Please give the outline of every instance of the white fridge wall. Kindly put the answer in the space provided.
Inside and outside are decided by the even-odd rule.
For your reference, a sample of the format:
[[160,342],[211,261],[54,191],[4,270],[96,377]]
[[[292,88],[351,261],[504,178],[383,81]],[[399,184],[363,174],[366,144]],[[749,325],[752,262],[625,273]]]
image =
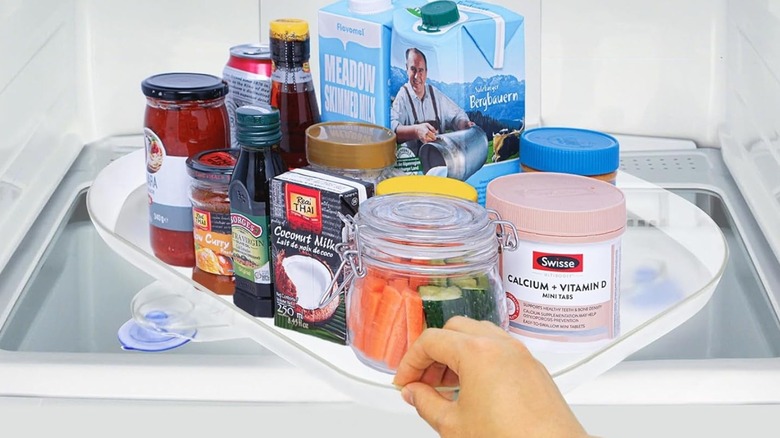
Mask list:
[[79,107],[76,64],[77,50],[76,10],[74,1],[40,0],[29,1],[13,0],[0,3],[0,108],[0,201],[4,207],[0,211],[0,227],[5,235],[0,246],[0,267],[4,266],[51,194],[62,176],[75,158],[83,143],[77,134],[82,130],[77,124]]
[[138,0],[129,1],[81,0],[84,27],[88,30],[83,46],[89,68],[85,92],[91,97],[93,140],[120,134],[135,134],[141,132],[145,102],[140,86],[142,80],[153,74],[174,71],[189,71],[207,73],[220,76],[229,56],[229,48],[234,45],[258,41],[260,37],[259,0],[225,0],[218,2],[206,0]]
[[780,0],[728,0],[729,23],[727,32],[728,50],[728,88],[724,90],[727,111],[721,137],[724,159],[774,251],[780,258],[780,228],[778,224],[780,211]]
[[564,125],[584,127],[608,132],[689,139],[702,146],[717,146],[717,126],[723,120],[725,0],[602,0],[591,2],[576,0],[542,0],[542,120],[545,125]]

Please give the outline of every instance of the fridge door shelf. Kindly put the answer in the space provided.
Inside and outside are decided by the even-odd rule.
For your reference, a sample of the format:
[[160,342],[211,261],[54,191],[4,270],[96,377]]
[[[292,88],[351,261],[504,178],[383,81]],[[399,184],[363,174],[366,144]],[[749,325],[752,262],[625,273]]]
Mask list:
[[[140,149],[114,161],[100,172],[87,194],[87,208],[99,234],[110,247],[124,258],[159,280],[140,292],[134,301],[133,320],[147,328],[190,337],[193,342],[248,337],[293,364],[327,381],[355,400],[380,408],[396,411],[411,411],[392,384],[392,376],[369,368],[357,359],[350,348],[296,332],[275,327],[272,318],[255,318],[233,305],[231,298],[217,295],[191,280],[191,270],[168,265],[155,258],[149,245],[144,151]],[[723,273],[728,251],[725,239],[720,229],[709,216],[688,201],[672,193],[621,171],[617,183],[627,196],[628,224],[623,240],[622,275],[620,317],[621,335],[607,342],[586,348],[566,344],[555,350],[533,343],[528,344],[532,352],[547,368],[564,393],[596,377],[691,318],[709,301]],[[169,311],[172,302],[190,310],[177,314],[171,327],[156,326],[144,318],[151,311]]]

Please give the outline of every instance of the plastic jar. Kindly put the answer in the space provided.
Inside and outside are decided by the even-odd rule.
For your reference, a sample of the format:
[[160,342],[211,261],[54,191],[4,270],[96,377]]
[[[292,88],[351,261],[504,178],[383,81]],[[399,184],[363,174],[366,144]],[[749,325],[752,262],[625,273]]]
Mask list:
[[186,160],[201,151],[230,147],[228,112],[225,106],[225,98],[229,87],[220,77],[195,73],[165,73],[149,77],[142,82],[142,89],[147,101],[144,119],[144,132],[146,151],[147,186],[149,198],[150,243],[155,256],[164,262],[176,266],[191,267],[195,265],[192,214],[188,191],[188,179],[186,171]]
[[575,175],[554,173],[522,173],[500,177],[490,182],[487,188],[487,208],[494,209],[503,219],[515,224],[519,242],[515,251],[503,253],[501,265],[503,286],[506,291],[510,330],[527,341],[537,340],[586,343],[612,339],[619,334],[619,294],[621,258],[621,241],[626,225],[626,210],[624,193],[614,185],[594,179]]
[[596,131],[572,128],[554,127],[542,127],[525,131],[521,136],[520,143],[520,164],[523,172],[553,172],[573,174],[591,177],[614,184],[616,179],[619,166],[619,144],[618,140],[607,134]]
[[475,188],[466,182],[451,178],[429,175],[407,175],[403,176],[398,176],[386,179],[377,184],[375,195],[381,195],[399,193],[422,193],[436,195],[446,195],[477,202],[478,194]]
[[487,210],[476,203],[448,196],[429,196],[418,194],[392,194],[369,198],[361,206],[350,229],[351,239],[341,257],[352,270],[353,278],[349,286],[347,303],[348,341],[358,358],[372,368],[386,372],[394,372],[408,347],[426,327],[441,327],[451,316],[462,315],[481,320],[488,320],[505,329],[508,325],[506,302],[499,274],[499,249],[512,247],[513,239],[497,236],[497,225],[506,223],[491,219]]
[[231,212],[228,191],[230,181],[239,152],[235,149],[217,149],[199,153],[186,161],[188,173],[191,178],[189,191],[192,208],[195,266],[193,270],[192,279],[218,294],[228,295],[233,294],[235,283],[233,272],[231,222]]
[[346,177],[358,179],[376,184],[385,179],[402,173],[394,168],[396,160],[395,152],[396,148],[396,137],[394,132],[381,126],[356,122],[323,122],[311,126],[306,129],[306,157],[309,163],[313,168]]

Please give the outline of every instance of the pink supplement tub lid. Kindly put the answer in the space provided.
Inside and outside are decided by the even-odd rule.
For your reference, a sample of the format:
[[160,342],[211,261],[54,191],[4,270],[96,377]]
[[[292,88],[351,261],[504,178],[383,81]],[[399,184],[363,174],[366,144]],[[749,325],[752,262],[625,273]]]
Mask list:
[[626,219],[625,196],[620,189],[611,184],[591,178],[575,175],[549,172],[543,173],[534,172],[508,175],[497,178],[488,184],[486,207],[494,210],[505,220],[512,222],[516,226],[520,239],[552,243],[587,243],[603,241],[618,237],[625,231]]

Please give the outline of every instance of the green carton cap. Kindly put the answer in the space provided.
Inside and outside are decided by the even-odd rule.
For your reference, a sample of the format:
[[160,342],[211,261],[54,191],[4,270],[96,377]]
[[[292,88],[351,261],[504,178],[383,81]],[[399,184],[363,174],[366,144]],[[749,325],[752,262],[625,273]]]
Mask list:
[[422,24],[419,28],[419,30],[432,33],[440,31],[440,28],[457,22],[460,18],[457,6],[453,1],[441,0],[428,3],[421,7],[420,11],[422,19]]

